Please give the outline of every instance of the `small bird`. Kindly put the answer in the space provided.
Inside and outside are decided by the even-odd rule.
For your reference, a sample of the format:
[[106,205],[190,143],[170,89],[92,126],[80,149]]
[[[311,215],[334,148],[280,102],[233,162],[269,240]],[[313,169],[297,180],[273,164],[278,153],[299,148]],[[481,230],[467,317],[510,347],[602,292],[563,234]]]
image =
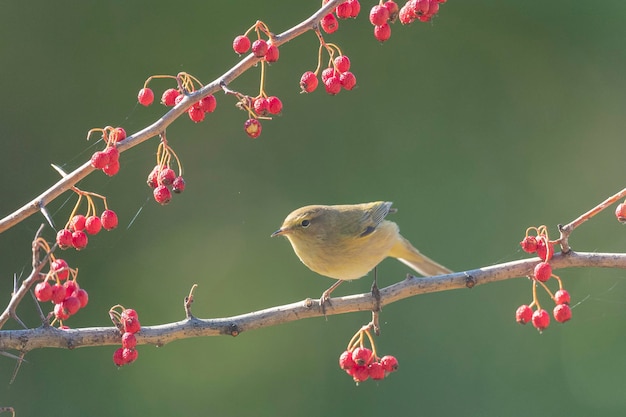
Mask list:
[[270,236],[286,236],[300,260],[310,269],[322,275],[339,280],[323,293],[320,299],[322,305],[329,299],[330,293],[344,281],[357,279],[366,275],[387,257],[394,257],[422,275],[427,276],[453,273],[452,271],[423,255],[406,239],[400,235],[398,224],[384,219],[388,214],[396,212],[391,202],[379,201],[368,203],[349,205],[312,205],[299,208],[288,215],[279,229]]

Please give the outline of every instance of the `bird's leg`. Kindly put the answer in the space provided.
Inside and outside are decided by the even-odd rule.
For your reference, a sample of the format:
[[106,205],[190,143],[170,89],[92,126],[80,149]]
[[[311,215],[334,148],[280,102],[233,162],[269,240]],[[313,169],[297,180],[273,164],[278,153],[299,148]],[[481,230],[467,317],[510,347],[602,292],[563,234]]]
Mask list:
[[380,304],[380,300],[381,298],[379,289],[377,285],[377,269],[375,266],[374,271],[374,280],[371,287],[371,293],[375,300],[375,306],[373,310],[375,312],[379,312],[381,309]]
[[322,308],[324,308],[324,305],[328,300],[329,304],[330,295],[340,284],[344,282],[343,280],[337,280],[332,286],[322,293],[319,303]]

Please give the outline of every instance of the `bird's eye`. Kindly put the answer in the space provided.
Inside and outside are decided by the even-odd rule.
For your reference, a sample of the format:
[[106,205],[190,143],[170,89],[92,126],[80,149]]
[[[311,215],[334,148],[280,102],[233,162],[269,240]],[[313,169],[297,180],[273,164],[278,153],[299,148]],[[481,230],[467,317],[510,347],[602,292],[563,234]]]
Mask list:
[[309,226],[310,225],[310,221],[307,219],[305,219],[301,221],[301,226],[305,228]]

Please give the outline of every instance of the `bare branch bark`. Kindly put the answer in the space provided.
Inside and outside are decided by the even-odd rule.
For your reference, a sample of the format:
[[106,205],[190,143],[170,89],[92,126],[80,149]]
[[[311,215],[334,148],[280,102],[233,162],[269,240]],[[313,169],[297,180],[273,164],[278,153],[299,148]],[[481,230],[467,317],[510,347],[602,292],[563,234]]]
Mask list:
[[[160,346],[175,340],[196,337],[229,335],[235,336],[243,332],[268,327],[303,319],[324,316],[317,299],[305,299],[307,300],[231,317],[210,319],[201,319],[191,316],[182,321],[154,326],[144,326],[136,336],[138,344],[150,344]],[[409,276],[404,280],[380,290],[381,305],[385,306],[404,299],[422,294],[465,288],[529,275],[540,258],[530,258],[446,275],[423,278]],[[66,348],[70,349],[89,346],[120,345],[121,335],[116,327],[98,327],[62,330],[49,326],[44,326],[36,329],[0,331],[0,350],[13,350],[24,352],[39,348]],[[554,270],[562,268],[581,267],[594,267],[626,269],[626,254],[612,253],[586,253],[570,251],[566,254],[556,254],[550,262]],[[369,311],[376,307],[376,301],[369,292],[343,297],[333,298],[331,304],[325,306],[326,316],[362,311]]]

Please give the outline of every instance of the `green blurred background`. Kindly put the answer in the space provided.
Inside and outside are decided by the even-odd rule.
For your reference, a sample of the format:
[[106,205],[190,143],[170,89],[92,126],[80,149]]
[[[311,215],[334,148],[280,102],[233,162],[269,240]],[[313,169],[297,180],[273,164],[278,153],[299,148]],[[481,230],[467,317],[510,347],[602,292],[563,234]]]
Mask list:
[[[106,195],[122,221],[118,230],[92,238],[86,251],[62,253],[80,272],[79,283],[90,292],[90,306],[67,322],[71,327],[110,325],[106,310],[118,303],[138,309],[144,326],[181,320],[182,301],[193,283],[198,283],[194,313],[203,318],[230,316],[317,296],[332,283],[303,267],[285,240],[268,238],[289,211],[306,204],[356,203],[381,199],[394,201],[403,234],[425,253],[456,271],[527,257],[517,246],[529,225],[565,223],[623,187],[626,119],[626,3],[622,1],[448,1],[430,24],[394,25],[391,40],[380,46],[366,17],[372,3],[363,2],[360,19],[340,23],[340,31],[328,37],[349,55],[360,87],[351,92],[299,94],[299,76],[316,65],[317,41],[311,32],[286,45],[267,75],[267,91],[283,99],[283,115],[265,123],[261,137],[252,141],[241,131],[246,115],[234,108],[234,99],[218,95],[218,111],[196,126],[185,116],[168,129],[168,139],[184,163],[187,190],[164,208],[154,202],[144,180],[155,162],[156,138],[121,155],[121,173],[111,179],[97,172],[79,186]],[[391,305],[382,314],[382,336],[377,339],[380,353],[397,355],[401,370],[380,383],[368,381],[357,387],[337,366],[337,359],[354,332],[371,318],[369,312],[313,319],[229,337],[183,340],[161,347],[139,346],[139,361],[118,371],[110,359],[115,347],[32,351],[13,384],[8,385],[15,362],[0,355],[0,406],[15,406],[19,416],[138,416],[426,415],[433,416],[623,416],[626,410],[626,289],[623,270],[559,270],[573,298],[574,317],[566,326],[555,323],[542,334],[514,322],[514,310],[532,296],[525,278],[475,288],[420,296]],[[134,133],[164,114],[163,106],[137,107],[136,94],[147,76],[187,71],[208,83],[238,61],[231,48],[232,39],[260,18],[278,33],[313,13],[319,2],[240,1],[175,3],[163,1],[0,2],[0,90],[5,98],[0,114],[1,172],[4,182],[0,216],[7,215],[58,180],[50,162],[73,170],[102,145],[84,142],[89,128],[117,124]],[[43,218],[38,214],[0,236],[0,302],[7,304],[14,274],[28,273],[31,238]],[[577,251],[625,251],[626,232],[615,220],[610,209],[579,229],[570,241]],[[383,286],[401,280],[408,270],[390,259],[378,269]],[[48,206],[57,224],[63,225],[75,201],[68,193]],[[230,87],[254,95],[258,89],[258,69],[240,78]],[[30,326],[39,325],[32,302],[26,298],[18,313]],[[342,286],[336,294],[367,292],[369,279]],[[171,85],[163,81],[153,84],[157,95]]]

